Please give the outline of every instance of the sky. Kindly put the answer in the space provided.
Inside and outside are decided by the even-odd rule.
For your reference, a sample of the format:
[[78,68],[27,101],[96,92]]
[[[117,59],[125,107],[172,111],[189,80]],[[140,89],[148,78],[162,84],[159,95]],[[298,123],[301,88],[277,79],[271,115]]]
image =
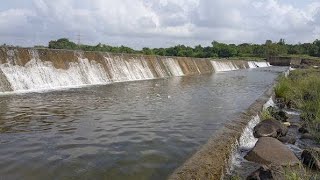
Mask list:
[[100,43],[118,46],[123,45],[138,49],[145,47],[166,47],[181,44],[192,46],[200,44],[204,46],[210,45],[212,41],[238,44],[246,42],[263,44],[267,39],[277,41],[281,38],[285,39],[287,43],[312,42],[316,39],[320,39],[320,0],[314,0],[2,0],[0,7],[0,44],[5,44],[26,46],[41,45],[47,45],[49,41],[65,37],[77,43],[79,35],[81,43],[94,45]]

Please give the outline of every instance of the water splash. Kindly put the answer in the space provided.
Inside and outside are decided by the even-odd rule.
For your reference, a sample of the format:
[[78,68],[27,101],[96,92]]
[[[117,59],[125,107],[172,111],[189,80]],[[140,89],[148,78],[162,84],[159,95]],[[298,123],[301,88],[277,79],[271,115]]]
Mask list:
[[276,105],[275,104],[272,98],[272,96],[263,106],[263,110],[267,110],[268,107],[272,107]]
[[253,136],[253,129],[260,121],[260,117],[257,115],[250,120],[248,124],[243,131],[243,132],[239,140],[233,145],[232,152],[229,159],[230,162],[228,163],[227,174],[231,174],[232,171],[237,167],[241,167],[241,163],[244,161],[244,157],[247,151],[253,148],[258,140],[258,139]]
[[248,124],[244,130],[240,138],[239,143],[239,148],[242,149],[252,149],[256,143],[258,139],[253,136],[253,129],[260,121],[260,117],[257,115],[252,118],[252,119]]

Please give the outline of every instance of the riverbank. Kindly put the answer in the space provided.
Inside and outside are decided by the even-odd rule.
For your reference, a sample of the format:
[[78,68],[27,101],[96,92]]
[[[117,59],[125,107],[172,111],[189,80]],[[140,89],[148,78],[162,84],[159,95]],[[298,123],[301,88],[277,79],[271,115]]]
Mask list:
[[306,179],[320,179],[320,163],[319,124],[319,90],[320,80],[317,78],[320,74],[318,69],[302,69],[293,71],[287,76],[281,76],[274,90],[274,99],[276,103],[274,106],[265,107],[260,116],[261,122],[251,129],[252,135],[256,138],[257,142],[253,148],[247,149],[242,149],[238,150],[238,164],[233,166],[233,170],[227,179],[289,179],[287,180],[295,179],[299,180]]
[[[171,175],[168,179],[275,179],[302,179],[319,178],[319,156],[319,143],[317,140],[317,134],[309,135],[315,130],[317,119],[313,119],[310,123],[306,124],[304,120],[300,120],[300,117],[313,117],[309,112],[311,109],[313,114],[320,111],[310,108],[308,113],[302,110],[307,109],[309,103],[299,104],[293,99],[304,96],[292,93],[293,90],[297,93],[303,92],[292,88],[305,88],[309,94],[314,91],[318,93],[316,83],[311,81],[309,83],[313,88],[303,85],[304,80],[299,77],[303,77],[309,73],[298,71],[294,71],[287,77],[280,77],[274,86],[270,87],[246,112],[240,115],[238,119],[229,122],[221,132],[214,137],[182,166]],[[320,96],[315,95],[313,100],[317,103]],[[313,75],[307,77],[316,80],[317,75]],[[306,70],[315,73],[319,73],[320,71],[316,70]],[[302,109],[301,113],[298,109],[298,108]]]
[[297,109],[301,110],[301,117],[302,123],[305,129],[304,132],[309,132],[317,142],[320,142],[320,78],[319,80],[320,70],[318,69],[301,69],[299,70],[292,71],[288,77],[283,77],[279,80],[279,84],[276,86],[275,91],[276,98],[278,99],[281,106],[284,107]]

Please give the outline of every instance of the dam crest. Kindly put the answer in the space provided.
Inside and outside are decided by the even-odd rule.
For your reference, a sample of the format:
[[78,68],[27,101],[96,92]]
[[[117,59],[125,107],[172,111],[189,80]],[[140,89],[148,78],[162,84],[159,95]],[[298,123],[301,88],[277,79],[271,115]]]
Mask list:
[[129,54],[118,54],[99,52],[86,52],[80,51],[58,50],[23,48],[0,48],[0,93],[11,92],[37,91],[93,85],[106,84],[117,82],[133,81],[164,78],[176,76],[181,76],[196,75],[250,68],[265,67],[271,66],[266,62],[219,60],[182,57],[172,57],[152,56]]

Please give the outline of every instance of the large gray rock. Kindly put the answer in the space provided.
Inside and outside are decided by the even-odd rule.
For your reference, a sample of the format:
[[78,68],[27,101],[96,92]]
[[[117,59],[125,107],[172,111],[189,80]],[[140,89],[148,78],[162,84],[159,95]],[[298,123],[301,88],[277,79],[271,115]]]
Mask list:
[[247,160],[266,165],[271,165],[269,164],[284,166],[292,166],[294,165],[299,164],[299,159],[295,156],[293,152],[291,151],[283,144],[278,140],[274,138],[268,137],[260,137],[258,141],[255,146],[245,157]]
[[310,149],[304,150],[302,153],[301,158],[303,163],[309,167],[317,170],[320,170],[320,148],[312,148]]
[[295,144],[296,140],[298,136],[298,134],[297,127],[289,127],[286,136],[276,138],[283,143]]
[[283,180],[284,178],[281,172],[284,170],[279,166],[261,166],[261,167],[249,175],[246,179],[247,180]]
[[295,144],[296,140],[296,138],[291,136],[283,136],[285,137],[280,137],[277,139],[283,143]]
[[258,138],[263,137],[272,137],[276,138],[279,137],[284,136],[287,134],[288,130],[286,126],[279,122],[275,120],[271,119],[267,119],[259,123],[258,125],[254,127],[253,133],[254,137]]

